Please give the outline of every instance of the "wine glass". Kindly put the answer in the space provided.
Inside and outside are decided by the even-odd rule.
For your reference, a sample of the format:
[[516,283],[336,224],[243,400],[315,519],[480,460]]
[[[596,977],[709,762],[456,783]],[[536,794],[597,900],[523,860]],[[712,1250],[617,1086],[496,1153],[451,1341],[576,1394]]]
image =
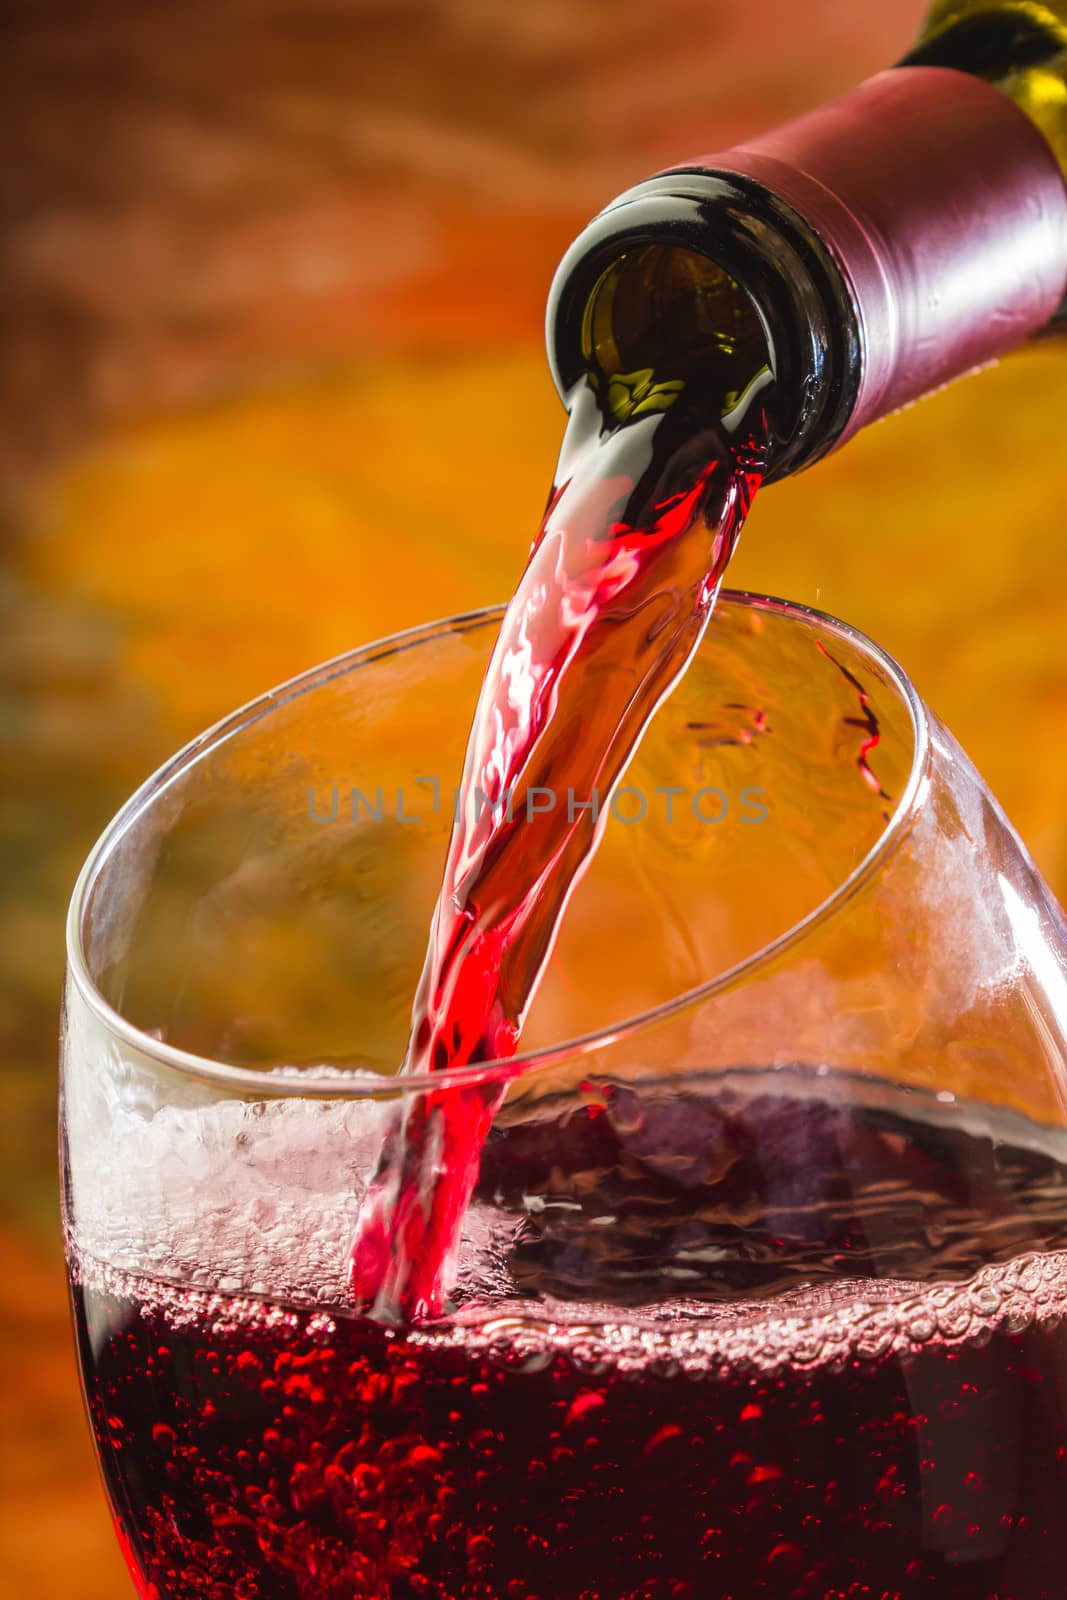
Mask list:
[[688,676],[658,713],[616,797],[599,854],[573,900],[524,1037],[524,1054],[487,1142],[445,1314],[406,1329],[358,1316],[347,1296],[345,1261],[391,1111],[404,1096],[464,1094],[516,1068],[489,1063],[429,1079],[396,1079],[453,810],[468,722],[501,611],[442,621],[345,655],[254,702],[195,741],[146,784],[108,828],[83,871],[71,905],[63,1054],[63,1178],[68,1257],[84,1391],[119,1537],[139,1593],[154,1600],[444,1600],[684,1600],[699,1596],[1058,1597],[1067,1565],[1067,992],[1063,914],[976,772],[891,659],[845,623],[771,598],[724,594]]

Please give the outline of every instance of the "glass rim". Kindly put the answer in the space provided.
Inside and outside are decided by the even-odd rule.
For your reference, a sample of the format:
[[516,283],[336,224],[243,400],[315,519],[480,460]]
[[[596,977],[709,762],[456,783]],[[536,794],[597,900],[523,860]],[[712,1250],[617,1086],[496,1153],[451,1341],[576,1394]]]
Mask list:
[[674,1015],[703,1003],[761,969],[838,912],[891,856],[912,822],[929,767],[931,743],[928,714],[919,694],[897,661],[859,629],[815,608],[750,591],[722,590],[718,602],[782,615],[808,627],[815,625],[864,654],[882,670],[898,690],[911,716],[914,742],[908,779],[888,820],[863,859],[809,913],[747,957],[655,1007],[557,1044],[440,1072],[385,1077],[366,1070],[333,1067],[324,1061],[316,1067],[285,1066],[264,1071],[202,1057],[157,1039],[134,1025],[102,995],[89,970],[83,934],[90,893],[118,843],[179,775],[202,756],[281,706],[375,661],[432,642],[436,636],[470,631],[501,619],[507,607],[501,604],[417,625],[337,655],[250,700],[189,741],[140,785],[104,829],[86,858],[72,893],[66,924],[67,975],[93,1016],[124,1045],[183,1078],[268,1099],[368,1099],[494,1082],[552,1066],[638,1035]]

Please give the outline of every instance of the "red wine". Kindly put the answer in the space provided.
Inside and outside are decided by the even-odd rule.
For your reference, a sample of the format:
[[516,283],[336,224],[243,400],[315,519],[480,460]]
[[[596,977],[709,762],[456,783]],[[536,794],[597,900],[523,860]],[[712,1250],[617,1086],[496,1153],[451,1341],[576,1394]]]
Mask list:
[[[665,1102],[605,1086],[569,1117],[494,1127],[482,1164],[479,1198],[513,1219],[487,1253],[506,1257],[496,1294],[474,1293],[454,1316],[420,1329],[391,1329],[348,1312],[193,1292],[75,1262],[76,1316],[90,1411],[124,1549],[145,1600],[410,1600],[679,1600],[713,1595],[725,1599],[1061,1600],[1067,1555],[1067,1165],[1062,1137],[1009,1116],[990,1126],[977,1108],[956,1107],[951,1122],[915,1099],[891,1111],[833,1102],[813,1074],[776,1093],[769,1075],[690,1097],[683,1140]],[[603,1302],[624,1280],[622,1262],[640,1265],[642,1309],[621,1317]],[[626,1221],[627,1244],[605,1254],[593,1209],[610,1203]],[[592,1195],[583,1223],[561,1228],[566,1193]],[[682,1260],[702,1267],[704,1303],[673,1274]],[[879,1281],[866,1275],[895,1262],[914,1276]],[[561,1286],[585,1300],[522,1299]],[[701,1216],[721,1229],[714,1244],[692,1232]]]
[[[737,327],[741,314],[736,286],[703,258],[679,250],[652,251],[638,302],[655,327],[657,367],[589,377],[570,398],[570,419],[547,511],[488,666],[467,749],[458,810],[415,1006],[405,1072],[433,1072],[512,1055],[567,905],[602,835],[611,797],[652,715],[685,670],[706,626],[721,579],[762,475],[769,440],[767,348]],[[454,1270],[459,1228],[477,1176],[478,1154],[507,1085],[499,1078],[494,1086],[413,1098],[394,1127],[365,1206],[352,1254],[351,1283],[355,1300],[383,1317],[410,1319],[438,1314]]]

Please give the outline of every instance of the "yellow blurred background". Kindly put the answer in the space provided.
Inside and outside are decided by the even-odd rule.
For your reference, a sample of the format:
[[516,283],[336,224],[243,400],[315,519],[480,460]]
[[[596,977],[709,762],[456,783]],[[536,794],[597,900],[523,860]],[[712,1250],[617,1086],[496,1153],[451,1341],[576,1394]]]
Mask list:
[[[83,854],[128,791],[185,738],[253,693],[351,645],[427,618],[507,597],[544,503],[563,420],[542,356],[542,309],[555,262],[576,231],[612,194],[661,165],[732,141],[834,94],[902,53],[922,17],[922,1],[726,0],[246,0],[147,7],[130,0],[6,0],[0,82],[9,120],[0,249],[2,521],[0,525],[0,1033],[4,1111],[0,1119],[0,1377],[7,1442],[0,1456],[0,1597],[106,1600],[129,1593],[96,1480],[68,1339],[56,1201],[54,1087],[64,908]],[[862,626],[897,656],[982,769],[1062,898],[1067,892],[1067,604],[1061,591],[1067,518],[1067,349],[1050,343],[887,421],[807,476],[768,491],[755,512],[729,582],[817,604]]]

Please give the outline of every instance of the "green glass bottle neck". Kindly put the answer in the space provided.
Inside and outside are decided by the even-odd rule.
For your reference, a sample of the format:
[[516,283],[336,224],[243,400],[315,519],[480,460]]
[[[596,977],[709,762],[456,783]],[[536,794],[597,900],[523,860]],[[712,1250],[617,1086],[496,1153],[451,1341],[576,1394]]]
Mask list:
[[1045,136],[1067,177],[1067,0],[1052,5],[1020,0],[937,0],[928,17],[916,45],[901,64],[951,67],[981,77],[1001,90],[1020,107]]

